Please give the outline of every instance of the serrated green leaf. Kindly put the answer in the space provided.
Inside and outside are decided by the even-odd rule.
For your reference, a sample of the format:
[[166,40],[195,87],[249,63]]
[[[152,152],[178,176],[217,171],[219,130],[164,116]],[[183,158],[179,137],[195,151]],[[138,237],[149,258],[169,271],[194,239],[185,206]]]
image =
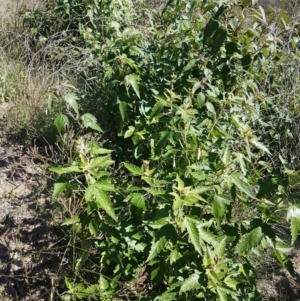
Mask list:
[[178,191],[182,191],[184,188],[185,187],[184,183],[178,175],[177,173],[176,175],[176,180],[178,185],[179,186],[175,187]]
[[[133,60],[127,57],[123,57],[123,62],[127,64],[133,69],[134,69],[138,72],[139,72],[139,68],[138,67]],[[140,32],[132,28],[127,28],[125,29],[124,30],[122,34],[124,35],[125,33],[126,35],[129,34],[139,34]],[[135,48],[136,50],[140,48],[138,48],[133,46],[132,48],[131,46],[131,49]]]
[[227,295],[228,294],[219,288],[221,287],[217,287],[217,291],[220,301],[226,301],[228,300]]
[[94,184],[98,189],[106,191],[115,191],[115,188],[113,184],[112,184],[110,180],[102,180],[104,181],[99,181]]
[[54,186],[53,197],[57,197],[59,195],[63,192],[64,192],[66,188],[68,183],[66,182],[58,182],[54,184]]
[[69,125],[69,121],[68,117],[64,114],[60,114],[55,118],[54,123],[54,124],[56,128],[59,133],[60,135],[62,131],[65,130],[66,126]]
[[239,190],[243,192],[247,195],[253,198],[254,198],[254,196],[251,190],[251,188],[249,184],[242,180],[244,177],[239,173],[236,172],[232,174],[231,173],[230,178],[232,182]]
[[176,250],[172,250],[170,254],[169,259],[171,265],[177,261],[178,259],[182,257],[181,253],[180,253],[175,249]]
[[95,147],[94,146],[90,148],[90,153],[92,154],[99,155],[108,154],[112,152],[112,150],[104,149],[105,148]]
[[143,194],[137,193],[135,194],[133,194],[131,198],[131,205],[132,205],[141,210],[146,211],[147,207],[146,209],[146,200]]
[[173,206],[172,207],[175,212],[177,212],[184,204],[184,200],[180,198],[178,194],[174,193],[172,193],[170,194],[174,196]]
[[275,246],[276,250],[277,250],[281,253],[288,253],[292,251],[293,249],[294,248],[289,245],[288,245],[281,240],[280,241],[277,237],[276,241],[276,245]]
[[158,188],[153,188],[143,187],[143,191],[144,190],[154,196],[163,195],[167,192],[166,191],[162,189]]
[[189,217],[185,217],[183,224],[183,227],[188,230],[187,231],[189,235],[189,238],[191,242],[195,248],[198,252],[198,253],[202,254],[201,250],[201,246],[200,242],[199,233],[197,229],[197,227],[193,219]]
[[78,106],[77,100],[79,100],[79,97],[74,93],[67,93],[64,98],[67,104],[70,105],[71,108],[75,111],[77,115],[79,115]]
[[291,220],[290,221],[290,226],[292,237],[292,245],[295,242],[300,232],[300,208],[299,208],[296,206],[290,206],[287,213],[287,221]]
[[88,143],[89,152],[94,155],[104,155],[112,153],[113,151],[109,149],[103,148],[96,142],[94,141],[92,141]]
[[222,194],[217,194],[213,197],[216,199],[221,202],[222,202],[227,205],[229,205],[231,203],[231,199],[227,196]]
[[143,169],[140,168],[130,163],[128,163],[124,162],[124,164],[125,168],[129,171],[134,175],[141,175],[139,176],[143,175]]
[[258,227],[243,235],[242,236],[237,244],[235,253],[240,254],[246,253],[247,252],[253,248],[257,247],[260,243],[263,237],[263,235],[261,227]]
[[245,124],[241,122],[239,116],[238,116],[234,114],[232,116],[231,114],[231,119],[236,127],[243,131],[244,131],[249,128],[245,125]]
[[236,290],[238,285],[241,283],[230,276],[229,276],[224,279],[224,283],[230,288],[234,290]]
[[97,171],[96,174],[97,179],[103,178],[106,177],[104,178],[111,176],[111,173],[107,171],[105,171],[99,170],[101,171]]
[[291,220],[290,226],[292,237],[292,242],[290,243],[294,244],[299,235],[300,231],[300,218],[296,217],[292,217]]
[[81,116],[81,118],[85,127],[93,129],[101,133],[103,132],[99,125],[98,126],[96,117],[89,113],[85,113],[85,114]]
[[161,251],[165,248],[167,241],[165,236],[163,236],[157,241],[153,243],[152,243],[148,258],[147,259],[146,261],[149,262],[149,261],[154,259],[157,255],[158,256]]
[[[233,297],[234,295],[238,295],[238,293],[231,289],[225,286],[221,285],[220,284],[219,289],[224,292],[229,296]],[[235,298],[235,300],[239,300],[237,299]]]
[[257,140],[258,139],[252,138],[250,141],[250,143],[256,147],[257,148],[269,154],[270,156],[271,154],[267,147],[262,143]]
[[247,174],[247,170],[246,166],[245,159],[244,155],[240,153],[236,154],[237,161],[238,161],[242,172],[244,176]]
[[115,220],[117,221],[117,218],[114,212],[113,206],[111,201],[109,197],[108,196],[105,191],[101,190],[99,190],[96,200],[97,205],[101,208],[111,217]]
[[149,222],[148,225],[154,229],[159,229],[168,224],[169,223],[167,219],[168,218],[161,218],[159,219],[158,219],[154,221]]
[[52,172],[54,172],[60,175],[63,174],[68,173],[81,172],[83,171],[79,168],[81,167],[76,166],[62,167],[59,166],[55,167],[51,167],[48,169]]
[[111,201],[109,197],[104,190],[100,189],[97,185],[98,184],[93,184],[88,186],[85,192],[85,198],[87,202],[88,202],[92,201],[96,203],[98,207],[99,208],[103,209],[107,214],[115,220],[117,220],[117,218],[114,212],[113,206]]
[[224,237],[220,242],[215,245],[214,252],[214,256],[216,257],[217,255],[220,259],[221,258],[224,256],[226,248],[226,241],[227,237]]
[[225,215],[226,211],[226,204],[219,198],[217,198],[215,197],[212,204],[212,212],[219,226],[222,220]]
[[100,288],[99,289],[99,284],[93,284],[95,285],[90,285],[85,289],[82,291],[84,294],[91,295],[97,292]]
[[97,168],[101,167],[104,168],[109,166],[115,163],[114,162],[113,159],[112,161],[110,155],[106,156],[101,156],[91,159],[91,160],[88,165],[87,168]]
[[278,250],[274,250],[274,253],[279,263],[284,267],[286,258],[287,258],[286,255]]
[[[160,297],[159,295],[159,298],[155,300],[159,301],[173,301],[177,300],[178,293],[176,292],[167,292],[163,293]],[[175,1],[173,0],[168,0],[171,1]]]
[[139,89],[139,81],[140,79],[138,75],[136,74],[130,74],[126,76],[125,79],[126,86],[131,86],[134,90],[137,96],[140,98]]
[[206,180],[207,176],[205,173],[193,172],[189,173],[196,179],[200,181],[202,181]]
[[205,242],[214,246],[218,245],[218,241],[214,234],[208,230],[203,228],[205,227],[201,225],[201,224],[197,226],[198,231],[200,240],[201,240]]
[[297,272],[295,270],[293,266],[293,264],[287,255],[283,253],[278,250],[274,250],[274,253],[278,261],[294,278],[298,278],[299,276]]
[[218,278],[218,275],[213,271],[215,270],[210,270],[209,268],[206,273],[210,281],[210,283],[213,287],[217,288],[215,287],[220,286],[220,282]]
[[199,277],[200,276],[196,273],[195,273],[191,275],[185,280],[183,282],[180,289],[180,294],[193,290],[200,288]]
[[208,245],[206,245],[203,247],[204,251],[203,262],[203,266],[206,268],[210,267],[213,264],[215,264],[214,258],[214,254],[211,249]]

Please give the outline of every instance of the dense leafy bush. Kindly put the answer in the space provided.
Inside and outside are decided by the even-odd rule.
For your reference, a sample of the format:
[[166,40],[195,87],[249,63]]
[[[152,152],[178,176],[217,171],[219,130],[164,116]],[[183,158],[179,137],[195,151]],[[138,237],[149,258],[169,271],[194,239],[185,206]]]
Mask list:
[[[74,148],[74,159],[70,166],[51,167],[52,171],[60,175],[54,190],[54,198],[62,194],[76,201],[79,209],[63,223],[71,226],[75,252],[73,262],[73,270],[79,278],[73,281],[66,279],[68,290],[64,300],[83,299],[87,296],[100,296],[102,300],[260,300],[256,287],[254,270],[248,254],[261,255],[270,248],[279,262],[295,276],[292,266],[286,254],[290,249],[289,244],[277,235],[276,226],[284,223],[286,218],[291,221],[292,244],[296,240],[300,227],[299,208],[291,194],[298,183],[298,174],[287,164],[292,160],[290,151],[282,152],[292,132],[291,120],[296,118],[299,108],[296,91],[283,101],[281,88],[291,85],[297,88],[297,83],[292,82],[293,65],[283,77],[282,69],[297,58],[295,40],[291,40],[290,53],[285,49],[281,40],[274,35],[263,10],[245,7],[246,2],[230,1],[216,3],[209,1],[170,1],[160,12],[141,1],[85,1],[58,1],[50,12],[40,14],[45,22],[40,27],[34,26],[36,12],[27,15],[27,24],[40,29],[33,33],[43,40],[54,34],[51,23],[61,19],[60,30],[72,31],[67,44],[63,41],[63,48],[51,49],[48,54],[58,60],[56,50],[65,54],[68,49],[76,49],[75,57],[84,57],[83,72],[79,72],[78,89],[92,77],[91,86],[64,97],[73,114],[60,114],[54,122],[61,135],[68,130],[71,117],[85,129],[97,130],[99,136],[85,130],[79,135]],[[283,16],[278,22],[284,26],[288,20]],[[82,113],[85,109],[95,114]]]

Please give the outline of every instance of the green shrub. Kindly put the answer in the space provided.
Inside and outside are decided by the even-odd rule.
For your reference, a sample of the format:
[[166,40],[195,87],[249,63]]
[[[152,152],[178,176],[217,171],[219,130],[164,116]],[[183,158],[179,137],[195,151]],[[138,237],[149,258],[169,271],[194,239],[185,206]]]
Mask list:
[[[286,62],[297,59],[295,44],[291,43],[291,52],[287,53],[279,39],[272,35],[272,27],[265,22],[264,11],[247,8],[237,1],[229,1],[225,4],[206,1],[170,1],[160,13],[141,1],[70,1],[58,1],[53,9],[39,20],[51,20],[34,33],[34,40],[54,35],[52,23],[60,19],[60,30],[72,30],[70,39],[57,44],[59,50],[78,49],[72,58],[83,58],[83,73],[77,72],[79,87],[83,92],[64,96],[70,111],[56,116],[55,125],[61,136],[67,130],[71,119],[79,123],[80,130],[70,165],[50,168],[59,175],[54,189],[54,198],[62,194],[75,201],[78,207],[64,223],[70,230],[73,240],[73,269],[76,277],[67,276],[65,300],[84,299],[88,297],[105,300],[259,300],[255,279],[255,271],[248,254],[261,255],[272,250],[279,262],[295,276],[295,272],[286,254],[291,249],[288,243],[280,239],[274,229],[286,219],[291,221],[292,244],[296,240],[300,228],[299,209],[291,192],[299,184],[298,174],[287,164],[291,158],[283,150],[282,138],[290,142],[287,131],[289,118],[294,119],[299,104],[293,100],[282,109],[281,89],[292,76],[293,70],[284,77],[281,71]],[[56,58],[56,47],[47,54]],[[252,14],[245,22],[243,13]],[[91,87],[85,87],[92,76]],[[89,130],[96,130],[99,134],[91,134]],[[35,23],[34,13],[30,20]]]

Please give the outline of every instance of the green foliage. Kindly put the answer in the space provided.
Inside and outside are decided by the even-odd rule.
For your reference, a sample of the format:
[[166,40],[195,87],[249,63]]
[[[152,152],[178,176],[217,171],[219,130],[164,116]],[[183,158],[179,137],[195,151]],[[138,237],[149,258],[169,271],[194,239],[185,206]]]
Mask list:
[[[83,279],[91,279],[88,285],[67,280],[66,300],[84,299],[84,294],[99,296],[104,300],[132,299],[139,300],[259,300],[252,266],[248,258],[250,253],[260,254],[271,248],[279,262],[293,273],[291,264],[274,229],[285,220],[285,213],[291,222],[292,244],[300,232],[298,205],[292,205],[290,190],[296,188],[298,174],[280,163],[281,137],[287,131],[280,121],[285,118],[277,107],[278,86],[282,84],[280,75],[270,81],[270,71],[276,70],[292,53],[286,53],[279,42],[273,38],[266,23],[263,9],[254,10],[250,25],[244,26],[244,13],[247,2],[229,1],[225,4],[208,1],[169,1],[161,12],[155,11],[143,1],[57,1],[52,15],[45,16],[46,21],[62,20],[59,26],[73,28],[72,42],[90,55],[82,78],[95,77],[97,84],[83,97],[75,93],[66,94],[67,113],[58,115],[54,122],[60,136],[70,127],[69,118],[79,123],[78,137],[71,165],[51,167],[59,176],[52,196],[74,197],[80,200],[80,210],[65,221],[81,251],[74,254],[73,271]],[[81,114],[86,99],[93,98],[97,108],[93,114]],[[47,35],[53,28],[46,26],[34,35]],[[33,27],[35,20],[27,16],[26,21]],[[96,60],[102,63],[98,71],[93,64]],[[86,266],[100,276],[90,276]],[[90,129],[98,133],[91,136]]]

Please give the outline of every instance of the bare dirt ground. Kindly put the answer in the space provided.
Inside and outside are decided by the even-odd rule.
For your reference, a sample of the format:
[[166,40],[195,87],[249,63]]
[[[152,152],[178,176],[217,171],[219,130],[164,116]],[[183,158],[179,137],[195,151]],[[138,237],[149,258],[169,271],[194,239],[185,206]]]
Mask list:
[[269,266],[265,266],[266,271],[271,271],[263,274],[258,284],[260,290],[263,294],[264,300],[269,301],[300,301],[300,243],[298,243],[293,251],[289,255],[294,267],[295,272],[299,275],[295,280],[291,276],[286,270],[280,269],[278,263],[275,263],[275,268],[272,272]]
[[58,300],[58,289],[57,276],[64,264],[62,259],[64,250],[60,251],[57,245],[59,239],[53,218],[50,193],[47,181],[48,177],[45,165],[41,162],[36,161],[30,152],[26,151],[19,145],[8,141],[4,135],[1,125],[3,116],[10,106],[8,103],[0,103],[0,297],[0,301],[17,300]]

